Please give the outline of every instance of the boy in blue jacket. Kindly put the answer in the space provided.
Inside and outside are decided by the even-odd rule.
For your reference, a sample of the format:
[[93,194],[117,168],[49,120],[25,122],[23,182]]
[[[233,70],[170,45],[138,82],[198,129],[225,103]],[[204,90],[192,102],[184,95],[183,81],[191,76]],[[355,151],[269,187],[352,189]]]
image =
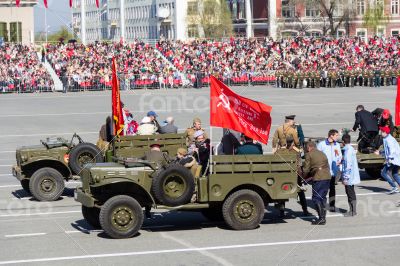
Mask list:
[[342,170],[341,174],[342,182],[345,186],[345,190],[348,198],[349,210],[343,215],[346,217],[351,217],[357,215],[356,208],[356,200],[355,185],[360,183],[360,177],[356,153],[355,149],[350,145],[351,139],[350,135],[346,134],[347,135],[343,135],[342,139],[345,145],[343,151]]

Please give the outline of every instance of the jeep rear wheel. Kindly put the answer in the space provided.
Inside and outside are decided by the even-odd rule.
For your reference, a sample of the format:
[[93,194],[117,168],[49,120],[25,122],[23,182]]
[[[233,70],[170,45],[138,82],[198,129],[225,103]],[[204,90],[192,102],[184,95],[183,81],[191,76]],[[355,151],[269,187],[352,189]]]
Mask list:
[[20,181],[21,183],[22,188],[29,194],[31,194],[29,186],[29,179],[24,179]]
[[124,238],[129,238],[135,236],[138,232],[142,226],[144,217],[142,208],[138,202],[132,197],[123,195],[118,195],[120,196],[115,196],[106,201],[104,205],[101,207],[100,214],[100,223],[102,228],[106,234],[113,238],[119,239]]
[[91,143],[80,143],[72,149],[69,155],[69,165],[74,175],[79,175],[83,168],[85,164],[92,163],[100,163],[104,161],[102,153],[99,148],[95,145]]
[[31,193],[37,200],[42,201],[52,201],[56,200],[60,197],[64,190],[65,185],[64,183],[64,179],[60,172],[52,168],[47,167],[38,170],[34,173],[30,179],[29,184],[29,188]]
[[251,190],[244,189],[235,192],[228,197],[223,204],[222,211],[224,219],[228,226],[235,230],[249,230],[257,228],[262,220],[264,216],[264,211],[265,207],[262,199],[257,193]]
[[82,214],[87,223],[95,229],[100,229],[101,227],[99,219],[100,211],[100,209],[95,207],[87,207],[82,205]]

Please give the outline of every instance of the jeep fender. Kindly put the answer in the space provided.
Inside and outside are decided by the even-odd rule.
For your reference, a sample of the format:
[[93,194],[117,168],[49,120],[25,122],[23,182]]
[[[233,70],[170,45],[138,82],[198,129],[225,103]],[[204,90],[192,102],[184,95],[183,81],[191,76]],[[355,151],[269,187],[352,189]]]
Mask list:
[[68,166],[60,161],[48,158],[44,158],[44,159],[37,160],[23,164],[21,166],[21,170],[23,174],[25,177],[30,178],[33,174],[33,173],[39,169],[46,167],[54,168],[55,170],[59,171],[64,178],[67,179],[71,176],[71,172]]

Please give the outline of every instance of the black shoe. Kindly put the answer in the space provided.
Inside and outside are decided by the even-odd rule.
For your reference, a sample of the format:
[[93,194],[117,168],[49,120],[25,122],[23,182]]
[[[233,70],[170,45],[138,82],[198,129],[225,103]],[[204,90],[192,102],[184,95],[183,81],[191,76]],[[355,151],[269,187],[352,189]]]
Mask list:
[[342,215],[345,217],[353,217],[354,215],[355,214],[351,211],[349,211],[345,213]]
[[303,215],[306,216],[311,216],[311,213],[308,212],[308,210],[303,210]]
[[319,219],[312,221],[312,225],[325,225],[326,223],[326,219],[322,218],[319,218]]
[[328,212],[336,212],[337,210],[335,206],[330,206],[328,210],[330,211]]

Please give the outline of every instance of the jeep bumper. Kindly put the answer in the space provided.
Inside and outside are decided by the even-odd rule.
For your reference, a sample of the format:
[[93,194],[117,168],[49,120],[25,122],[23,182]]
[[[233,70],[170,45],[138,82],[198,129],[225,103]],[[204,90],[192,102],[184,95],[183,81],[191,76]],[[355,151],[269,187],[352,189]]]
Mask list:
[[15,164],[12,168],[12,175],[18,179],[20,181],[24,179],[25,179],[25,175],[23,175],[20,167],[16,165]]
[[87,193],[82,190],[82,187],[77,187],[74,192],[74,197],[75,201],[80,202],[83,206],[90,207],[94,207],[95,200],[92,196],[91,194]]

